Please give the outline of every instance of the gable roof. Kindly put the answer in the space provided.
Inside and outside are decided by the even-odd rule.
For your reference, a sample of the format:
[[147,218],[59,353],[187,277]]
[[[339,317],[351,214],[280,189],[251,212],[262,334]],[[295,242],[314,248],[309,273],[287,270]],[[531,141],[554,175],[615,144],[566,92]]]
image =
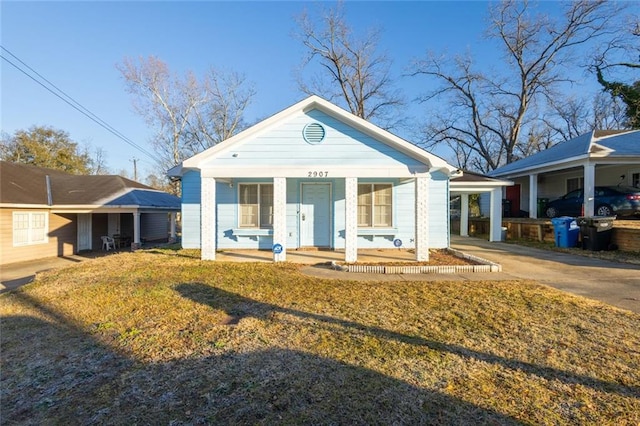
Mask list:
[[619,132],[607,131],[596,131],[578,136],[570,140],[559,143],[545,150],[491,171],[489,176],[511,176],[527,173],[543,167],[552,166],[579,160],[585,160],[591,158],[601,158],[606,157],[611,158],[640,157],[640,130]]
[[43,168],[29,165],[0,161],[0,204],[5,205],[62,206],[84,206],[107,207],[137,206],[144,208],[164,208],[177,211],[180,207],[180,199],[163,191],[159,191],[138,182],[115,175],[72,175],[58,170]]
[[299,113],[304,113],[314,110],[318,110],[385,144],[394,149],[429,166],[433,169],[442,171],[450,175],[458,169],[441,158],[385,130],[380,128],[357,116],[315,95],[312,95],[224,141],[184,161],[179,165],[169,170],[168,175],[173,176],[181,176],[184,169],[199,169],[206,161],[232,149],[234,145],[239,144],[254,136]]

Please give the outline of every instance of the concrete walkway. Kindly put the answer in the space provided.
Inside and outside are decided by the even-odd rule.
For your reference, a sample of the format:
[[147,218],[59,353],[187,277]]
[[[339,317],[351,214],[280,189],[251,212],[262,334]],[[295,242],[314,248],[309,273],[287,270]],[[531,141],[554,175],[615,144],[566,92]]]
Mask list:
[[[640,313],[640,266],[607,261],[576,255],[560,253],[511,244],[485,241],[477,238],[452,236],[452,248],[501,264],[504,272],[496,273],[423,274],[388,275],[339,272],[330,268],[311,265],[344,259],[344,253],[337,251],[291,251],[287,253],[287,261],[308,265],[301,270],[306,274],[320,278],[349,280],[406,281],[467,281],[528,279],[571,293],[600,301],[624,309]],[[37,272],[70,265],[107,254],[102,252],[96,252],[85,255],[43,259],[37,261],[8,265],[0,268],[0,292],[16,288],[33,280]],[[411,260],[412,255],[404,251],[385,250],[381,251],[372,250],[359,253],[359,261],[376,262]],[[234,261],[271,261],[271,252],[245,250],[217,254],[217,260]]]

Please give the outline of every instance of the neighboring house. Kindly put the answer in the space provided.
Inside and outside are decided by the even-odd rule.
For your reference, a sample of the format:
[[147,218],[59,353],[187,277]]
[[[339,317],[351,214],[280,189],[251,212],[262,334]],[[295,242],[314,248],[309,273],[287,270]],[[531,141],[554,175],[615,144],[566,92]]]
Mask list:
[[640,131],[595,131],[555,145],[548,149],[494,170],[489,176],[508,179],[515,183],[514,187],[507,188],[504,197],[510,205],[510,214],[517,217],[521,210],[528,212],[529,216],[534,218],[541,215],[538,211],[538,201],[542,199],[552,199],[557,198],[575,189],[584,188],[584,216],[593,216],[595,211],[594,192],[596,186],[611,186],[622,185],[640,187]]
[[175,238],[175,217],[180,208],[180,199],[174,196],[120,176],[87,176],[71,175],[61,171],[2,161],[0,167],[0,264],[4,264],[46,257],[71,255],[86,250],[98,250],[102,248],[102,236],[120,235],[123,240],[130,241],[134,248],[140,246],[142,240],[167,240],[170,234]]
[[202,248],[202,259],[213,260],[218,249],[273,249],[276,262],[286,260],[286,250],[313,248],[344,250],[346,262],[356,262],[358,249],[388,249],[396,247],[415,250],[417,260],[428,260],[428,248],[444,248],[449,246],[449,178],[457,172],[456,168],[438,157],[316,96],[311,96],[219,144],[187,160],[168,173],[182,179],[182,243],[184,248]]

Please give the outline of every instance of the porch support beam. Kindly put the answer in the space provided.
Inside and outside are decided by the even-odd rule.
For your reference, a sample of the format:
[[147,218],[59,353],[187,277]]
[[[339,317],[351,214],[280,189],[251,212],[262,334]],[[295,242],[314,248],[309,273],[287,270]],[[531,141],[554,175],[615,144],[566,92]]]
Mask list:
[[140,222],[141,212],[137,211],[133,213],[133,242],[131,248],[133,250],[139,249],[141,247],[140,230]]
[[595,164],[589,162],[584,165],[584,202],[583,200],[584,211],[583,212],[584,216],[594,216],[595,212]]
[[490,199],[490,220],[489,241],[494,242],[501,241],[502,215],[502,188],[496,188],[491,190]]
[[469,194],[463,193],[461,196],[461,200],[460,223],[460,236],[469,237]]
[[272,180],[274,185],[273,192],[273,240],[274,248],[277,243],[283,248],[278,254],[275,249],[273,255],[274,262],[281,262],[286,261],[286,243],[287,237],[286,214],[286,178],[282,177],[277,177]]
[[415,249],[416,261],[429,261],[429,190],[430,176],[424,177],[417,177],[415,183]]
[[215,233],[216,225],[216,183],[215,178],[202,177],[201,182],[201,260],[215,260],[216,248],[216,237]]
[[358,179],[354,177],[345,178],[345,263],[355,263],[357,260],[357,208],[358,184]]
[[537,209],[538,187],[538,174],[530,174],[529,177],[529,218],[537,218]]

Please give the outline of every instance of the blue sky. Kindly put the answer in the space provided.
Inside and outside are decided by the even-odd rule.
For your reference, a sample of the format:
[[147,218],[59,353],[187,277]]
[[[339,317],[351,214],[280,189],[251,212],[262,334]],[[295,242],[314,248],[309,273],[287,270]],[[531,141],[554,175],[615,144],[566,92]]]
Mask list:
[[[3,1],[1,5],[1,45],[91,111],[137,144],[151,151],[148,142],[154,133],[133,110],[130,96],[116,67],[124,58],[155,55],[167,63],[172,71],[180,73],[191,69],[199,76],[212,66],[244,73],[258,91],[246,116],[248,122],[266,118],[305,97],[297,88],[294,74],[304,55],[304,48],[292,35],[296,29],[294,18],[306,8],[314,14],[319,6],[331,7],[332,3],[274,2],[23,2]],[[357,32],[376,26],[383,29],[380,45],[394,61],[393,74],[400,76],[411,62],[429,50],[454,54],[470,51],[478,60],[490,63],[499,58],[495,45],[488,44],[483,36],[486,26],[487,2],[372,2],[348,1],[345,5],[347,19]],[[107,165],[114,174],[125,168],[132,175],[132,158],[139,159],[139,172],[142,176],[153,171],[153,161],[66,104],[2,60],[1,67],[1,117],[2,131],[9,133],[35,125],[48,125],[67,131],[75,141],[104,149],[107,155]],[[428,90],[430,82],[419,78],[399,78],[398,84],[409,100]],[[414,105],[410,110],[413,115],[427,114],[424,106]],[[554,10],[558,3],[548,3],[544,6]]]

